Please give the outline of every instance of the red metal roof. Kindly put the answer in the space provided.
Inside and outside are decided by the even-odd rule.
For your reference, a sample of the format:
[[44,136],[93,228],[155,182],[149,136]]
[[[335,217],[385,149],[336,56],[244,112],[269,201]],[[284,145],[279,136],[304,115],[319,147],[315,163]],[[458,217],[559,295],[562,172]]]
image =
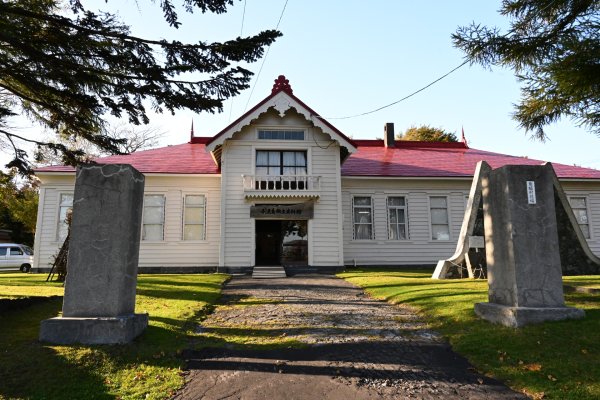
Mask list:
[[[394,148],[385,148],[382,140],[354,140],[359,149],[349,157],[342,166],[342,176],[387,177],[471,177],[478,162],[485,159],[492,168],[516,164],[537,165],[544,162],[538,160],[501,154],[469,148],[464,143],[439,143],[399,141]],[[129,155],[103,157],[95,161],[101,163],[128,163],[143,173],[186,174],[218,174],[219,170],[211,156],[205,149],[205,144],[208,138],[194,138],[193,142],[150,150],[136,152]],[[600,171],[598,170],[552,163],[559,178],[586,179],[600,179]],[[73,172],[75,168],[66,166],[51,166],[37,169],[36,172]]]
[[[492,168],[515,164],[538,165],[544,161],[501,154],[469,148],[463,143],[443,143],[398,141],[393,149],[384,147],[383,140],[354,140],[358,145],[358,151],[352,154],[342,166],[341,176],[399,177],[472,177],[477,163],[482,160],[488,162]],[[579,167],[553,163],[558,178],[587,179],[600,179],[600,170]]]
[[[95,162],[112,164],[123,163],[130,164],[139,171],[143,173],[186,174],[216,174],[220,173],[217,166],[209,153],[205,150],[205,144],[199,143],[188,143],[184,144],[169,146],[150,150],[140,151],[127,155],[121,155],[104,157],[96,159]],[[68,166],[50,166],[36,169],[36,173],[53,172],[73,172],[75,168]]]

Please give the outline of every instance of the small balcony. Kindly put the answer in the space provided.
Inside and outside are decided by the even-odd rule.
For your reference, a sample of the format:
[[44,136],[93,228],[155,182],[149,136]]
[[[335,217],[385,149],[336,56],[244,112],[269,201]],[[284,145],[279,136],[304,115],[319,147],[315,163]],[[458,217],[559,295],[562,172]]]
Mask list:
[[268,197],[272,196],[281,197],[288,195],[295,197],[319,197],[319,193],[321,189],[321,177],[309,175],[242,175],[244,192],[246,192],[246,197]]

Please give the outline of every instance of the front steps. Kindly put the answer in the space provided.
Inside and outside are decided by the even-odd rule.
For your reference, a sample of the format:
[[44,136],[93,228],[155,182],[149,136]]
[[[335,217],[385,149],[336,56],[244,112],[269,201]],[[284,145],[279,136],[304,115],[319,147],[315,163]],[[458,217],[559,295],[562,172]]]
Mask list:
[[285,278],[286,274],[284,268],[281,266],[255,266],[253,269],[252,278],[262,279],[277,278]]

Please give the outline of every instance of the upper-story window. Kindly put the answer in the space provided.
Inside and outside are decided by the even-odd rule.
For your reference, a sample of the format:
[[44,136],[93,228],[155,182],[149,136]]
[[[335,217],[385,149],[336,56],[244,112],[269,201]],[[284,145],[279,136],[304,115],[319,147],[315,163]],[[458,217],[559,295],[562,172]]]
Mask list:
[[570,197],[569,200],[572,209],[579,225],[585,238],[590,239],[590,228],[589,223],[586,197]]
[[285,175],[293,175],[297,176],[302,175],[307,175],[307,162],[306,151],[256,151],[256,175],[262,176]]
[[305,140],[305,134],[304,130],[279,130],[263,129],[259,129],[258,132],[258,139],[277,140]]

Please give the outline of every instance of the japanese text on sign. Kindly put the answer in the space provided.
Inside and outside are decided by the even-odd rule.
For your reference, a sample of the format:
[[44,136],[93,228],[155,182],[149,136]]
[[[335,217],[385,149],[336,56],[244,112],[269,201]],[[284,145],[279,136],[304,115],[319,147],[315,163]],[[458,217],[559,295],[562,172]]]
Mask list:
[[528,204],[535,204],[537,203],[536,199],[535,188],[535,182],[533,181],[527,181],[527,188]]

